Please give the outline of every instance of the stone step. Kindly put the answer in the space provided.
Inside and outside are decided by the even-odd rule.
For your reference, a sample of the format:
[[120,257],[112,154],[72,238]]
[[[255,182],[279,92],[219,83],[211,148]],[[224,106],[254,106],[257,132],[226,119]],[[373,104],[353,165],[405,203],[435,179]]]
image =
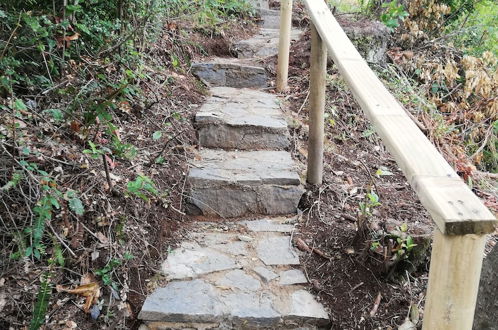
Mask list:
[[[294,231],[294,225],[283,222],[289,219],[280,219],[264,219],[237,223],[227,230],[215,224],[201,224],[179,248],[172,251],[162,265],[162,272],[169,281],[165,286],[155,290],[146,300],[138,317],[153,329],[319,329],[330,323],[327,311],[306,289],[307,279],[304,273],[294,265],[299,265],[299,252],[292,247],[289,231]],[[247,232],[243,237],[239,232]]]
[[262,27],[268,29],[280,29],[280,19],[279,15],[268,15],[266,16],[262,16]]
[[279,16],[280,14],[280,10],[264,9],[260,9],[260,14],[263,19],[264,19],[265,16]]
[[240,88],[266,88],[268,85],[268,77],[265,69],[252,62],[243,59],[221,58],[214,58],[206,62],[196,62],[191,65],[192,73],[208,86],[213,87],[220,87],[222,86]]
[[191,215],[220,216],[224,218],[240,217],[246,215],[255,215],[259,214],[268,215],[289,214],[296,213],[299,201],[304,191],[296,166],[289,152],[283,151],[230,151],[203,149],[193,162],[187,178],[190,188],[190,196],[186,211]]
[[269,8],[269,4],[268,0],[248,0],[248,1],[255,9],[260,10],[268,10]]
[[227,87],[213,87],[211,91],[211,96],[202,106],[195,118],[199,139],[199,146],[214,148],[247,150],[270,149],[286,149],[290,144],[287,124],[279,105],[279,99],[273,94],[247,89],[239,89]]
[[[279,36],[279,29],[268,29],[262,28],[257,35],[254,36],[249,39],[240,41],[233,44],[239,58],[266,58],[278,54]],[[296,41],[300,39],[303,34],[303,31],[296,29],[292,29],[291,34],[291,40]]]

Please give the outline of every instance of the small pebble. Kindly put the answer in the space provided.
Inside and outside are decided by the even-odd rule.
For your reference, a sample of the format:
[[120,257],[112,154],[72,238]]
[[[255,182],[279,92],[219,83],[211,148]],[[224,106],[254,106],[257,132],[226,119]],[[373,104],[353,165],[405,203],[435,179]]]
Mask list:
[[253,238],[249,236],[242,235],[238,235],[237,237],[240,241],[249,242],[253,241]]

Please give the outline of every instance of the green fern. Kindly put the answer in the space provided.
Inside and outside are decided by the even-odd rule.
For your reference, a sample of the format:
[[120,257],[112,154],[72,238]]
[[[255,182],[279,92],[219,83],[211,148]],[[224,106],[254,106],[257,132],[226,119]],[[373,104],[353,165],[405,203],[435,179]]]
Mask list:
[[40,328],[44,324],[50,298],[52,292],[52,288],[49,280],[50,276],[50,272],[45,272],[42,276],[39,290],[37,296],[37,300],[34,307],[33,315],[29,329],[32,330],[36,330]]
[[47,192],[47,194],[41,198],[37,204],[38,205],[32,209],[36,215],[31,231],[32,237],[32,246],[26,250],[26,256],[34,255],[39,260],[44,251],[44,246],[41,244],[43,237],[46,225],[46,223],[52,219],[52,212],[54,207],[58,209],[60,208],[57,197],[58,197],[59,192],[55,190],[52,190],[46,186],[43,187]]
[[53,258],[54,258],[56,263],[61,266],[64,267],[65,263],[65,259],[63,253],[62,248],[60,244],[55,237],[55,236],[52,237],[53,245]]

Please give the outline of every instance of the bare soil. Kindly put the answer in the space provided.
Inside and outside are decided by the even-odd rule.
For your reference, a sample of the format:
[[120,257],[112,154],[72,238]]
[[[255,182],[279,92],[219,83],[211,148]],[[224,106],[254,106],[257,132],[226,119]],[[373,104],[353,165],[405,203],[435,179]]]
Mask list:
[[[177,22],[165,24],[163,37],[149,49],[151,59],[149,77],[140,83],[148,102],[133,104],[130,111],[121,115],[121,138],[125,141],[132,141],[140,151],[138,159],[133,161],[116,161],[111,171],[116,177],[114,189],[108,189],[101,161],[91,161],[85,170],[66,152],[53,157],[65,163],[48,162],[46,168],[63,167],[62,185],[74,186],[85,193],[85,202],[93,205],[84,217],[77,218],[72,215],[58,216],[52,222],[55,231],[67,238],[76,257],[67,256],[65,267],[57,267],[52,283],[69,287],[76,287],[82,278],[96,269],[104,267],[111,257],[122,259],[125,252],[135,256],[113,271],[113,279],[118,283],[119,293],[106,284],[101,290],[103,304],[100,316],[96,321],[81,310],[84,298],[53,290],[48,312],[47,329],[93,329],[136,328],[140,325],[136,317],[147,294],[162,282],[157,270],[171,248],[175,247],[195,223],[184,214],[185,178],[188,169],[187,160],[196,157],[196,138],[192,123],[194,114],[205,98],[206,91],[188,71],[188,61],[208,56],[231,56],[231,41],[248,37],[254,30],[254,25],[233,22],[230,36],[212,34],[212,39]],[[332,329],[393,329],[402,324],[412,303],[422,308],[427,281],[428,255],[423,255],[414,268],[391,264],[391,255],[382,255],[370,249],[378,232],[382,236],[404,223],[408,225],[408,234],[425,236],[433,229],[431,220],[345,86],[334,67],[330,66],[326,111],[328,115],[326,129],[324,184],[318,188],[309,187],[300,204],[299,238],[318,253],[307,253],[303,263],[311,288],[331,311]],[[24,328],[29,324],[41,274],[49,268],[29,260],[21,262],[8,259],[14,245],[9,243],[1,253],[0,292],[5,292],[6,302],[0,313],[0,328]],[[308,85],[310,44],[309,32],[291,48],[290,91],[285,95],[293,140],[292,152],[295,158],[305,164],[307,156]],[[138,173],[148,175],[167,196],[146,202],[125,195],[125,182],[134,179]],[[373,191],[378,195],[381,205],[374,208],[369,216],[366,236],[358,236],[359,203],[366,201],[367,194]],[[60,145],[83,149],[69,127]],[[11,200],[10,214],[27,212],[19,200]],[[276,58],[271,58],[265,63],[270,72],[275,72]],[[154,141],[149,137],[157,130],[164,130],[162,139]],[[181,65],[175,68],[170,60],[172,54],[179,57]],[[306,17],[298,15],[295,23],[306,27]],[[2,156],[1,161],[8,168],[11,160]],[[183,28],[188,32],[188,43],[184,39]],[[390,175],[377,175],[379,169]],[[0,214],[8,214],[5,210],[0,206]],[[374,307],[380,293],[378,308]]]
[[[387,152],[333,66],[328,67],[329,78],[336,81],[328,85],[326,109],[327,116],[323,185],[318,188],[308,186],[308,191],[301,201],[300,207],[303,211],[299,236],[310,246],[324,253],[328,259],[316,253],[310,253],[304,261],[304,267],[312,284],[312,288],[331,312],[332,329],[354,329],[395,328],[403,323],[412,303],[422,306],[428,271],[427,256],[420,260],[416,270],[410,269],[409,280],[401,267],[395,270],[398,274],[387,280],[389,260],[370,252],[372,234],[359,241],[357,223],[360,214],[359,203],[364,201],[368,191],[375,191],[379,197],[381,205],[375,208],[368,220],[369,235],[376,231],[391,231],[397,225],[408,223],[408,234],[427,236],[432,227],[432,222],[392,158]],[[289,91],[286,96],[291,116],[296,123],[292,130],[294,141],[294,156],[306,165],[306,158],[308,109],[310,36],[308,31],[305,36],[291,47],[289,78]],[[382,297],[376,313],[372,312],[379,293]],[[377,169],[381,169],[391,175],[376,176]],[[275,65],[276,58],[270,60],[269,65]],[[404,282],[399,280],[401,275],[405,276]]]

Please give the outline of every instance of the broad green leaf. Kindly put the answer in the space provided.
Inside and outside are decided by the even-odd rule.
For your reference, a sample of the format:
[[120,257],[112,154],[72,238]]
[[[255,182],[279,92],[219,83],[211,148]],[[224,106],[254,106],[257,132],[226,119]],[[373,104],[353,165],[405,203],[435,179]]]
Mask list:
[[42,112],[50,114],[55,121],[62,121],[64,116],[63,115],[62,111],[58,109],[47,109]]
[[69,200],[69,205],[70,209],[78,215],[83,215],[84,213],[84,207],[82,201],[77,197],[75,197]]
[[16,110],[20,110],[24,111],[28,109],[27,108],[23,101],[20,99],[16,99],[14,102],[14,109]]
[[160,131],[156,131],[155,133],[154,131],[152,138],[153,136],[153,140],[157,140],[161,138],[162,136],[162,132]]

